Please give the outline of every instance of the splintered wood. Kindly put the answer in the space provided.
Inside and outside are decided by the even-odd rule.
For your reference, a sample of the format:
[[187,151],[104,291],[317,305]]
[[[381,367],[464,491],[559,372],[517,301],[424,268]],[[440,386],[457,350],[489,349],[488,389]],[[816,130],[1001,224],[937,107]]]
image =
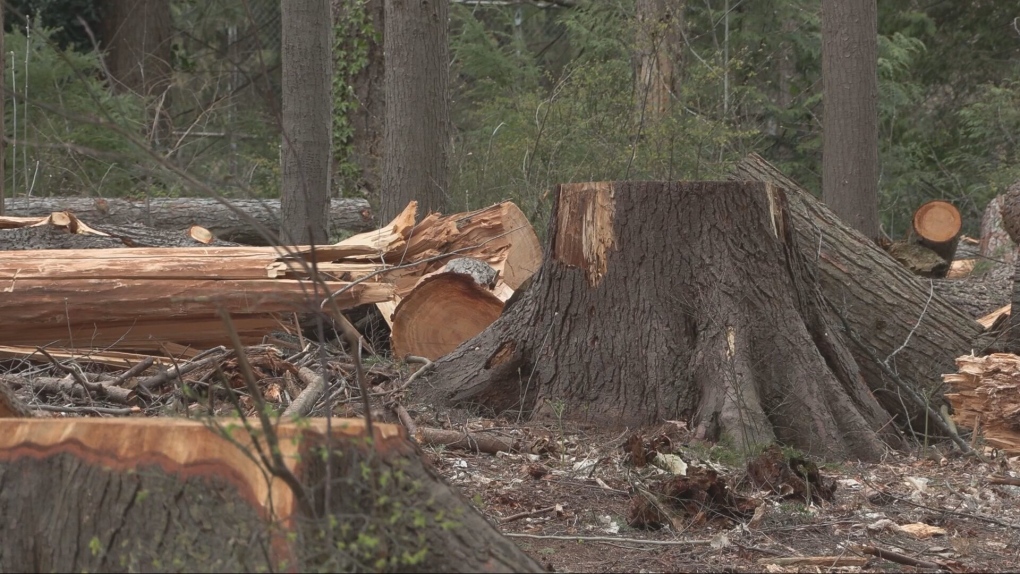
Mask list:
[[[453,259],[468,257],[492,268],[498,279],[483,288],[490,295],[432,310],[428,324],[413,325],[416,333],[443,329],[456,315],[475,314],[486,327],[499,313],[504,299],[537,269],[542,259],[537,237],[519,208],[507,201],[481,210],[444,216],[432,213],[417,223],[414,202],[389,225],[331,245],[311,247],[221,247],[30,250],[5,252],[0,262],[0,345],[78,349],[113,349],[151,352],[186,347],[202,349],[230,342],[219,313],[227,310],[234,318],[234,325],[244,344],[256,343],[272,331],[292,328],[293,314],[318,313],[328,291],[340,311],[369,303],[385,308],[388,322],[401,311],[398,302]],[[68,213],[55,213],[47,218],[0,218],[0,229],[32,225],[58,226],[73,234],[93,231]],[[473,309],[474,300],[485,302],[481,309]],[[411,345],[405,351],[417,355],[419,349]]]
[[1011,455],[1020,455],[1020,356],[1000,353],[982,357],[972,356],[960,356],[956,360],[959,373],[942,375],[944,382],[948,383],[954,392],[945,394],[954,409],[954,419],[958,425],[967,426],[980,431],[987,445],[1000,449]]

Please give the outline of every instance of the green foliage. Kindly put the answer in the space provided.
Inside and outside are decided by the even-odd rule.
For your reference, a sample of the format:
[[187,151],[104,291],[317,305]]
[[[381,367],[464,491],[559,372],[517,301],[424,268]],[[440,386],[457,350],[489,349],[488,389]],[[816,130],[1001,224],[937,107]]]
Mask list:
[[691,66],[683,80],[677,104],[666,117],[654,120],[635,112],[635,84],[628,39],[634,37],[630,8],[626,3],[589,3],[570,11],[524,10],[522,28],[539,21],[561,36],[572,56],[554,68],[513,31],[513,12],[503,9],[454,7],[451,46],[455,64],[455,101],[463,103],[452,110],[457,131],[451,189],[452,209],[468,209],[504,199],[513,200],[529,215],[541,234],[551,207],[549,190],[561,182],[599,180],[708,178],[720,175],[725,161],[734,159],[757,129],[738,129],[724,114],[717,96],[722,82],[718,66]]
[[381,31],[376,30],[366,9],[366,0],[352,0],[345,3],[339,14],[334,15],[333,76],[333,107],[332,140],[335,178],[334,187],[346,191],[355,189],[361,170],[354,157],[354,130],[350,116],[359,106],[354,89],[354,80],[368,65],[369,49],[372,43],[381,42]]
[[5,72],[6,87],[16,95],[5,107],[7,128],[15,141],[7,147],[5,162],[9,189],[18,194],[53,195],[73,194],[92,195],[130,186],[131,180],[139,175],[129,158],[138,157],[137,148],[130,140],[144,125],[144,105],[140,99],[129,95],[113,95],[102,85],[102,64],[95,54],[58,49],[52,41],[52,30],[33,29],[29,37],[19,31],[6,34],[9,67]]

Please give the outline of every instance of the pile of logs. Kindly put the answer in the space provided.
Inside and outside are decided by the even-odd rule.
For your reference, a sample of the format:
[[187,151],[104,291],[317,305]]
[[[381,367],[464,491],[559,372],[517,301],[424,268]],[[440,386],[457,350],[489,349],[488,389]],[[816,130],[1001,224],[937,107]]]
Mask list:
[[[375,303],[393,328],[394,348],[400,353],[437,358],[481,330],[498,317],[504,303],[539,266],[542,257],[538,239],[523,213],[514,204],[507,202],[471,212],[449,215],[431,214],[416,222],[416,206],[413,202],[389,225],[331,245],[295,247],[204,247],[202,228],[189,228],[188,235],[197,247],[160,247],[10,251],[0,261],[0,283],[6,311],[0,315],[0,345],[104,349],[185,354],[230,342],[219,314],[229,312],[242,343],[256,343],[271,332],[297,329],[297,315],[338,311]],[[0,225],[0,242],[7,228],[44,224],[108,240],[108,236],[64,212],[40,218],[7,218]],[[463,274],[465,266],[487,271],[473,280]],[[323,303],[330,297],[336,305]]]

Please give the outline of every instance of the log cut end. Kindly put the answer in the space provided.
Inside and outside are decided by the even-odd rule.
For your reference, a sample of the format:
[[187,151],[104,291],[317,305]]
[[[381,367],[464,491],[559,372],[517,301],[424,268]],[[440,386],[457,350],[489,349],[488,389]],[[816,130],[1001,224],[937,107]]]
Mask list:
[[503,309],[503,302],[485,287],[480,285],[469,275],[451,272],[434,275],[426,278],[406,297],[399,304],[393,313],[392,344],[395,356],[402,357],[408,355],[422,356],[434,360],[452,351],[463,342],[477,335],[497,319]]
[[916,210],[913,219],[913,230],[920,244],[932,250],[945,260],[951,262],[953,259],[962,228],[962,218],[957,208],[948,202],[936,200],[925,203]]

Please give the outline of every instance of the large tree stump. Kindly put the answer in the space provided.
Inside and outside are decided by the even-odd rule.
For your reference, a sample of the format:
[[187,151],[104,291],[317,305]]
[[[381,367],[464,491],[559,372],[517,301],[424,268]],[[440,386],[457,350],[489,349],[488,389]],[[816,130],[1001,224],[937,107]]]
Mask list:
[[[440,480],[420,459],[420,453],[393,425],[375,425],[374,441],[367,441],[362,421],[334,420],[328,436],[324,420],[277,426],[280,450],[286,466],[301,483],[296,491],[267,473],[264,465],[241,449],[253,450],[251,436],[235,421],[219,421],[228,429],[191,421],[167,419],[73,420],[1,419],[0,430],[0,571],[492,571],[540,571],[540,566],[497,532],[465,499]],[[331,466],[322,453],[330,435],[332,439]]]
[[760,183],[614,183],[561,185],[551,224],[549,254],[529,290],[492,326],[437,363],[425,397],[458,405],[479,405],[494,410],[556,415],[616,426],[639,426],[667,419],[689,420],[703,437],[748,448],[778,440],[818,455],[877,459],[886,443],[899,444],[888,414],[870,392],[842,334],[828,317],[809,264],[797,249],[786,193],[776,186]]

